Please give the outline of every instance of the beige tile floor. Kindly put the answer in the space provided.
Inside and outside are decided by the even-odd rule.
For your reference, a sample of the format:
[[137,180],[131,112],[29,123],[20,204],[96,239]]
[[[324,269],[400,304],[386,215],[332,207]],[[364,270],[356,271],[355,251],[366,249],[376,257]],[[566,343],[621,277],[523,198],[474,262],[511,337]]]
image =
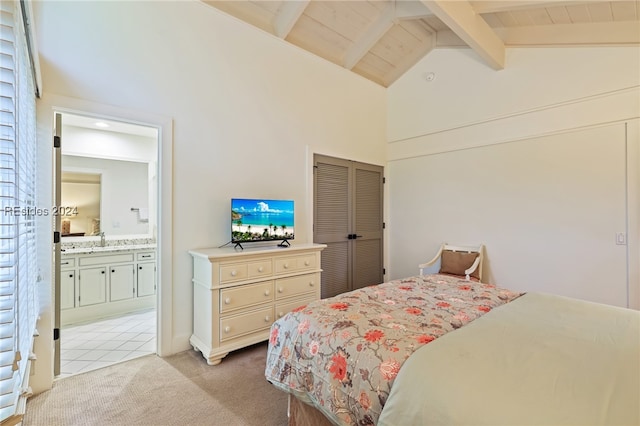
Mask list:
[[61,366],[59,378],[96,369],[149,354],[156,353],[156,310],[146,310],[104,320],[67,326],[61,329]]

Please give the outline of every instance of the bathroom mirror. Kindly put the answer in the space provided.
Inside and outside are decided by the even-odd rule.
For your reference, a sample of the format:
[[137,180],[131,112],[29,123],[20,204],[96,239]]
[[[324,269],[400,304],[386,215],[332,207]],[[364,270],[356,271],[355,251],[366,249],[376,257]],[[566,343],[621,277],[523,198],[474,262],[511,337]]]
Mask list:
[[96,173],[68,172],[62,172],[61,181],[61,195],[62,201],[57,213],[61,215],[61,233],[62,237],[91,236],[99,235],[100,231],[101,174]]
[[61,206],[62,237],[96,237],[103,231],[106,236],[143,235],[150,234],[149,218],[150,190],[153,180],[149,163],[136,161],[118,160],[70,155],[62,155]]
[[156,128],[86,115],[62,113],[61,192],[61,207],[66,207],[66,211],[61,211],[61,227],[64,242],[83,242],[99,240],[102,232],[107,239],[118,240],[136,238],[152,238],[156,236],[158,218],[156,212],[158,200],[157,186],[158,132]]

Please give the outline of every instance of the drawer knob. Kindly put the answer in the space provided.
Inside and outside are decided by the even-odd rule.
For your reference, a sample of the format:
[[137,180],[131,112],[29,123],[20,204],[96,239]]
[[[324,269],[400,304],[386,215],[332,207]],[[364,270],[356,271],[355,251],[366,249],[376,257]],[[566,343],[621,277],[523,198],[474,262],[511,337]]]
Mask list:
[[226,297],[224,302],[226,303],[224,304],[229,304],[231,303],[231,299],[230,297]]
[[283,266],[284,269],[288,269],[289,267],[288,263],[285,263]]
[[305,266],[309,266],[310,264],[311,263],[307,260],[304,262]]
[[279,287],[278,290],[279,293],[281,293],[285,290],[281,287]]
[[269,290],[265,290],[264,293],[265,296],[269,296],[270,295],[270,291]]
[[265,322],[269,322],[270,320],[270,316],[266,315],[268,316],[265,316]]
[[310,281],[309,284],[312,288],[315,284],[314,281]]
[[231,329],[230,326],[226,326],[224,329],[225,334],[226,333],[229,333]]
[[283,312],[279,312],[278,314],[279,318],[283,317],[284,315],[284,313]]
[[237,275],[237,271],[236,270],[233,270],[233,272],[232,270],[230,274],[233,278],[234,277]]
[[258,272],[263,272],[264,269],[261,265],[258,269]]

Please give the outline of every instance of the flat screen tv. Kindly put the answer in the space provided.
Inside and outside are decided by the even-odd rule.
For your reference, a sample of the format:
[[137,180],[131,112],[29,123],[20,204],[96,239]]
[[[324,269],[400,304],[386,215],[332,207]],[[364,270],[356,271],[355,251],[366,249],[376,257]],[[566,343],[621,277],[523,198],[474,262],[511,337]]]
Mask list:
[[248,199],[232,198],[231,203],[231,242],[242,248],[241,243],[263,241],[281,241],[280,246],[285,247],[289,245],[288,241],[294,239],[294,200],[260,199]]

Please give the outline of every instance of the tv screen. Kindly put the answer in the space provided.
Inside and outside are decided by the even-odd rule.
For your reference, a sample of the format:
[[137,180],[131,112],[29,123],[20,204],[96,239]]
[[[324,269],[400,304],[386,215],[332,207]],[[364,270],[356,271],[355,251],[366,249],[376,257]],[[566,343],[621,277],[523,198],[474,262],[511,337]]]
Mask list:
[[294,239],[294,200],[256,199],[245,199],[233,198],[231,202],[232,243],[280,240],[284,243],[288,240]]

